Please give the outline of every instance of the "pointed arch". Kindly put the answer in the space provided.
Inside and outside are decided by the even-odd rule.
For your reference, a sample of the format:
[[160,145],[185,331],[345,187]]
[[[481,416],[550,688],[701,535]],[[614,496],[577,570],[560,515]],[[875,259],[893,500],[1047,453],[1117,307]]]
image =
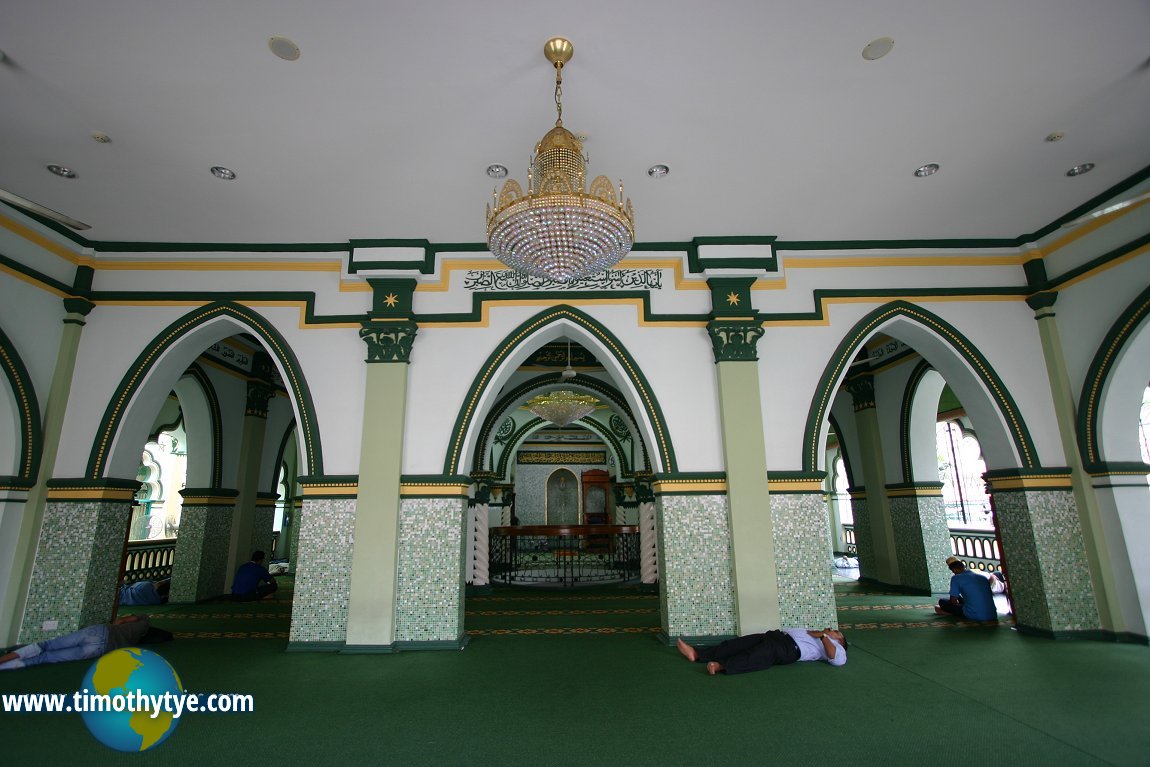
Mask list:
[[560,305],[548,309],[527,320],[511,332],[489,356],[472,381],[468,395],[460,409],[444,463],[444,474],[453,475],[465,472],[465,449],[469,440],[477,437],[488,406],[483,403],[497,395],[498,386],[493,383],[504,369],[509,359],[528,344],[534,344],[552,325],[565,325],[577,329],[583,336],[586,343],[601,351],[600,360],[621,379],[633,399],[629,400],[631,411],[641,413],[644,418],[636,420],[642,430],[645,426],[662,471],[676,472],[677,467],[671,439],[661,410],[645,377],[622,343],[605,327],[592,317],[568,305]]
[[[249,307],[228,302],[210,304],[192,311],[160,332],[127,370],[107,407],[90,454],[85,476],[91,479],[103,478],[108,470],[117,441],[126,421],[126,414],[142,396],[152,375],[168,355],[177,354],[193,338],[197,347],[187,363],[176,363],[179,372],[167,371],[175,379],[191,364],[191,360],[211,344],[237,332],[249,332],[262,342],[277,366],[291,396],[304,442],[308,474],[323,474],[320,435],[311,394],[295,354],[275,326]],[[164,396],[171,387],[170,383],[165,389]]]
[[[940,396],[947,383],[927,361],[921,360],[907,380],[901,405],[900,420],[900,454],[903,483],[915,482],[915,456],[911,445],[918,444],[921,450],[924,441],[930,445],[934,474],[927,472],[933,482],[937,473],[937,461],[934,452],[935,425],[937,417]],[[927,403],[920,399],[920,395],[927,397],[926,401],[932,403],[927,413],[920,409]],[[923,470],[920,460],[918,468]],[[929,424],[929,435],[926,429]]]
[[[484,470],[489,462],[486,454],[494,432],[503,418],[517,403],[521,403],[545,388],[560,383],[572,388],[580,388],[593,392],[609,402],[627,418],[632,427],[637,427],[633,414],[626,400],[617,388],[602,380],[585,375],[574,381],[565,381],[559,373],[548,373],[530,379],[499,398],[489,411],[479,432],[478,442],[472,463],[475,471]],[[650,468],[648,452],[643,441],[636,439],[642,452],[641,458],[644,470]],[[618,448],[619,440],[605,427],[602,432],[591,429]],[[520,427],[512,441],[531,432]]]
[[189,462],[189,486],[219,488],[222,476],[222,445],[223,419],[217,392],[209,376],[198,363],[192,363],[176,385],[175,390],[181,406],[190,450],[194,451],[197,464],[206,458],[207,477],[202,467]]
[[[923,308],[905,301],[895,301],[875,309],[856,323],[843,339],[825,368],[811,404],[805,429],[803,459],[804,471],[816,471],[823,427],[830,404],[849,366],[866,340],[880,328],[892,337],[899,338],[899,329],[917,338],[917,343],[909,343],[925,356],[924,349],[917,347],[924,343],[938,347],[939,342],[957,358],[982,391],[987,401],[987,415],[997,414],[1006,441],[1011,449],[1013,461],[1023,468],[1039,468],[1040,464],[1031,437],[1015,402],[988,361],[969,340],[950,324]],[[969,411],[978,409],[978,403],[963,401]],[[940,359],[931,365],[937,369],[946,361]],[[952,381],[952,388],[960,386],[960,381]]]
[[[508,475],[508,466],[520,445],[534,432],[545,427],[546,421],[536,417],[527,421],[510,436],[507,441],[508,447],[500,457],[498,464],[490,468],[499,478],[506,479]],[[615,456],[617,469],[617,479],[634,473],[619,440],[611,433],[609,428],[590,419],[586,419],[579,424],[602,439]]]
[[[1105,404],[1104,391],[1117,384],[1140,398],[1147,381],[1144,369],[1139,376],[1137,370],[1120,364],[1130,350],[1150,347],[1150,329],[1145,323],[1150,314],[1150,288],[1147,288],[1126,308],[1112,325],[1091,362],[1081,393],[1077,413],[1079,450],[1088,470],[1097,469],[1110,458],[1124,460],[1128,456],[1108,456],[1102,439],[1111,440],[1103,433],[1105,424],[1102,417]],[[1132,473],[1142,473],[1139,467],[1130,466]],[[1121,375],[1119,368],[1130,371],[1128,375]],[[1139,454],[1134,449],[1130,457],[1137,458]],[[1142,359],[1150,359],[1150,355],[1137,355]]]
[[13,467],[15,471],[14,477],[24,482],[34,482],[38,477],[43,447],[39,406],[31,379],[21,357],[6,334],[0,329],[0,365],[11,390],[15,405],[14,419],[19,430],[19,434]]

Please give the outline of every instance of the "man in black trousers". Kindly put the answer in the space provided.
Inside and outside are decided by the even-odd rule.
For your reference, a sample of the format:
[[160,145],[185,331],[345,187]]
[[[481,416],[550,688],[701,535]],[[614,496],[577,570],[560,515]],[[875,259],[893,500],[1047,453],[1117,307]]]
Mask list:
[[774,666],[806,661],[824,661],[835,667],[846,664],[848,642],[840,631],[829,628],[822,630],[796,628],[768,631],[727,640],[715,646],[695,648],[680,638],[677,642],[678,651],[691,662],[705,663],[710,676],[720,673],[733,674],[762,670]]

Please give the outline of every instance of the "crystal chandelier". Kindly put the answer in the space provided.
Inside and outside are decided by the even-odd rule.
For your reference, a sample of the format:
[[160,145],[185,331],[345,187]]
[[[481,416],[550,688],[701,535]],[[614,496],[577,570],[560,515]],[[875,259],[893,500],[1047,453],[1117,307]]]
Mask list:
[[625,201],[621,181],[617,192],[606,175],[595,178],[586,192],[586,158],[582,153],[582,142],[562,125],[562,68],[573,56],[573,45],[563,38],[554,38],[545,45],[544,54],[556,69],[555,100],[557,115],[555,126],[536,146],[528,174],[527,194],[515,179],[508,180],[487,208],[488,245],[493,255],[506,265],[520,272],[563,283],[600,273],[618,263],[630,250],[634,242],[633,208],[629,199]]
[[600,401],[594,397],[565,390],[561,390],[539,395],[527,401],[526,406],[528,410],[539,417],[561,427],[568,425],[584,417],[594,411]]

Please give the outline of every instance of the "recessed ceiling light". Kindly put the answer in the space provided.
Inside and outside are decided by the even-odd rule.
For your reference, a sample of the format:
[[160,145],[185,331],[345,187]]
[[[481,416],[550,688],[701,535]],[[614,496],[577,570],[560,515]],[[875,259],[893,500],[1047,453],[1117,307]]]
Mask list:
[[668,175],[670,170],[666,164],[657,164],[650,167],[647,172],[650,177],[656,179],[662,178]]
[[930,163],[917,168],[914,172],[915,177],[926,177],[934,174],[939,171],[940,167],[938,163]]
[[1081,175],[1090,171],[1095,167],[1095,163],[1082,163],[1084,164],[1077,165],[1069,169],[1066,173],[1066,175],[1072,177]]
[[225,167],[219,166],[213,166],[211,169],[211,173],[218,178],[225,180],[234,180],[236,176],[235,172]]
[[293,41],[285,37],[279,36],[274,36],[269,39],[268,44],[270,50],[278,57],[287,61],[294,61],[300,58],[300,49]]
[[1047,135],[1043,140],[1051,143],[1059,141],[1066,135],[1060,131],[1056,131]]
[[879,59],[888,54],[892,49],[894,45],[894,38],[886,37],[881,37],[871,41],[865,46],[862,52],[862,57],[866,60],[870,61]]
[[74,179],[77,175],[74,171],[67,167],[56,164],[48,164],[46,167],[50,172],[63,178]]
[[505,178],[508,174],[508,168],[501,164],[492,164],[487,167],[486,173],[490,178],[499,179]]

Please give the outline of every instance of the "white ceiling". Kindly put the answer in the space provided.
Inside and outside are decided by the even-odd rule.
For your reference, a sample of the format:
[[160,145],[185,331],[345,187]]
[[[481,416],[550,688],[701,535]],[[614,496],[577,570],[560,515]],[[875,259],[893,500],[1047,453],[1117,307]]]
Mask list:
[[[564,71],[564,123],[585,136],[591,174],[622,179],[635,207],[638,242],[683,241],[698,236],[774,235],[786,240],[1012,238],[1040,228],[1150,165],[1150,4],[1144,0],[812,0],[784,3],[761,0],[395,1],[379,0],[2,0],[0,27],[0,187],[92,224],[85,238],[104,241],[328,243],[357,238],[426,238],[435,243],[484,241],[484,208],[495,184],[483,171],[501,162],[524,184],[530,150],[554,122],[553,71],[541,52],[546,39],[560,34],[573,42],[576,56]],[[294,39],[303,53],[294,63],[278,59],[267,48],[273,34]],[[862,59],[863,46],[882,35],[895,39],[894,51],[876,62]],[[44,170],[48,162],[71,166],[79,177],[67,181]],[[212,165],[231,167],[239,177],[227,183],[209,174]],[[928,161],[942,165],[939,174],[919,179],[911,172]],[[655,162],[670,165],[670,176],[652,181],[645,172]],[[1094,172],[1070,179],[1065,170],[1084,162],[1097,163]],[[90,139],[93,130],[111,135],[109,145]],[[1043,141],[1053,130],[1066,133],[1057,144]]]

